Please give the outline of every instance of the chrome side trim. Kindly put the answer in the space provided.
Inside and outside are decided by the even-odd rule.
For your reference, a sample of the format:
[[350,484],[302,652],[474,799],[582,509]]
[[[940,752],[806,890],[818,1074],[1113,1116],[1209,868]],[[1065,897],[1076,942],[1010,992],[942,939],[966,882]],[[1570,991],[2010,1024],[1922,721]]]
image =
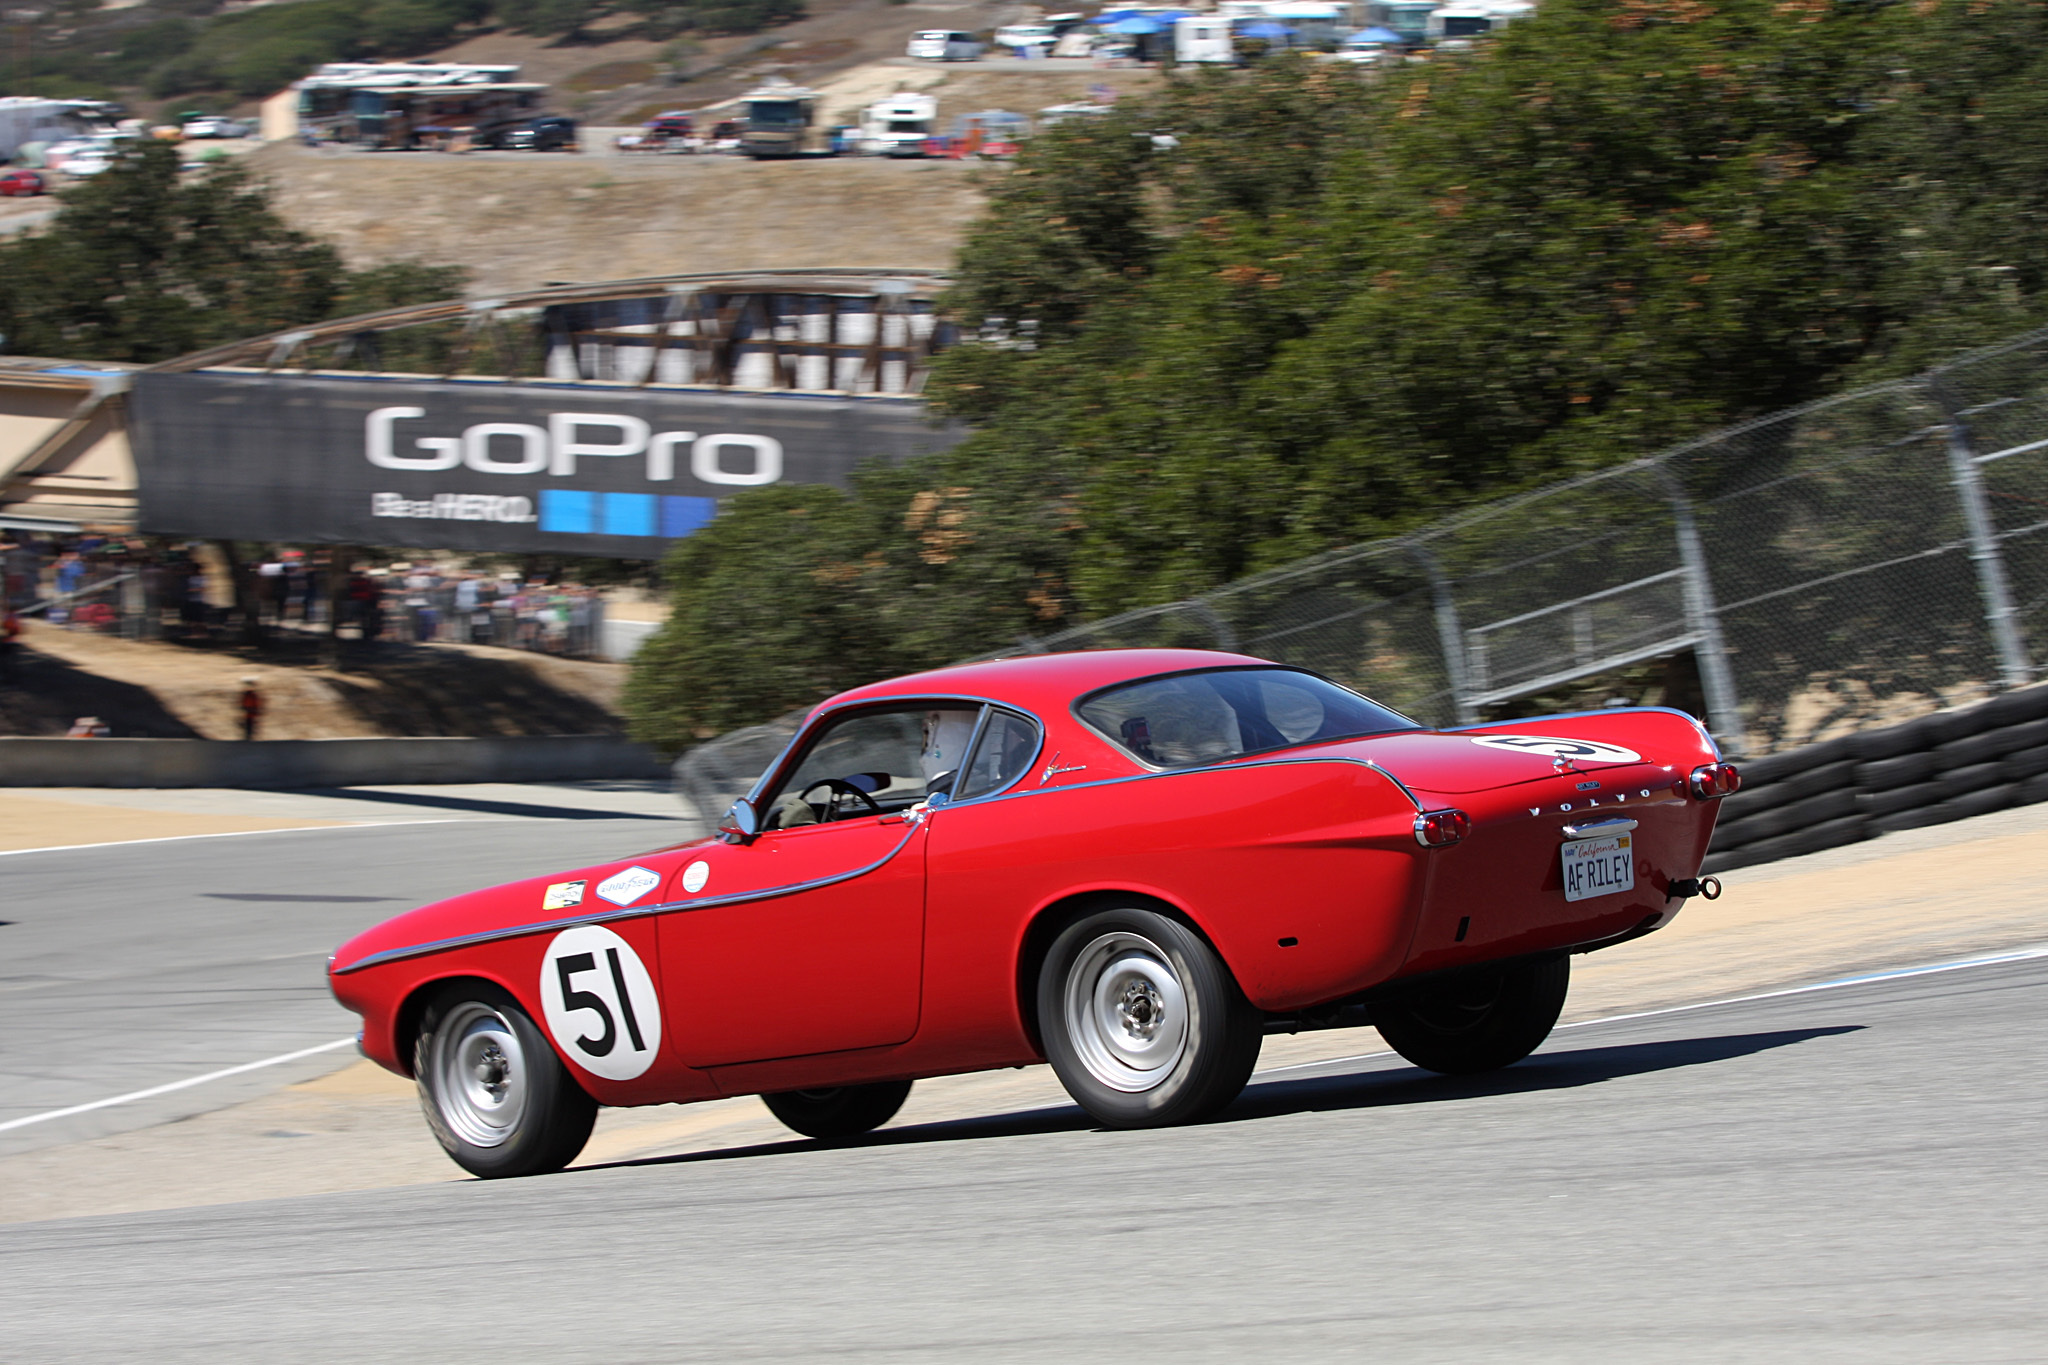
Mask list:
[[827,887],[862,877],[890,863],[922,827],[913,823],[895,847],[873,863],[852,870],[802,882],[748,892],[634,906],[595,914],[574,915],[513,927],[485,931],[372,953],[340,969],[330,968],[330,975],[348,974],[377,965],[457,948],[593,924],[607,924],[666,912],[684,912],[773,899]]
[[1639,821],[1627,818],[1611,818],[1561,826],[1561,832],[1565,838],[1576,838],[1628,832],[1637,828]]

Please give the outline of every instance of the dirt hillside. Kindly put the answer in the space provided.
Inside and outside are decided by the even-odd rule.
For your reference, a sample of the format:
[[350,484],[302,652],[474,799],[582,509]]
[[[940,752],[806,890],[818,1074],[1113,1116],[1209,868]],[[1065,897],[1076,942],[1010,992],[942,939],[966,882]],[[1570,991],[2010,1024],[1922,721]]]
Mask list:
[[465,736],[622,733],[624,726],[616,708],[627,667],[472,645],[344,642],[339,666],[326,665],[323,637],[283,632],[261,650],[166,641],[139,642],[30,622],[21,644],[15,686],[0,688],[0,735],[62,735],[78,716],[98,715],[118,737],[238,739],[242,679],[254,676],[267,706],[260,737],[282,739],[384,736]]

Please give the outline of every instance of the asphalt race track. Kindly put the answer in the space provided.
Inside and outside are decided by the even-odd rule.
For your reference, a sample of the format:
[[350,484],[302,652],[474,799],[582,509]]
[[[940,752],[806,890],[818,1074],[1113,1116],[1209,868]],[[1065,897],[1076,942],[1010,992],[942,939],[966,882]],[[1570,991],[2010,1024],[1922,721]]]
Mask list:
[[[497,882],[630,854],[694,835],[694,820],[589,817],[589,812],[530,807],[549,818],[459,819],[465,812],[422,806],[421,815],[449,822],[320,829],[25,853],[0,857],[7,897],[0,907],[0,1124],[342,1039],[353,1034],[358,1022],[331,999],[324,981],[324,960],[342,940],[370,924],[426,901]],[[0,1131],[0,1154],[169,1121],[356,1060],[352,1048],[139,1103]]]
[[[1103,1133],[1066,1108],[888,1130],[856,1144],[785,1143],[497,1183],[471,1182],[11,1226],[0,1231],[0,1360],[575,1362],[809,1360],[1060,1361],[2040,1361],[2048,1352],[2039,1298],[2048,1257],[2048,1106],[2040,1079],[2048,1035],[2048,960],[2035,959],[1568,1028],[1525,1064],[1476,1082],[1433,1078],[1388,1059],[1323,1065],[1261,1080],[1221,1122],[1158,1133]],[[333,894],[375,877],[328,868]]]

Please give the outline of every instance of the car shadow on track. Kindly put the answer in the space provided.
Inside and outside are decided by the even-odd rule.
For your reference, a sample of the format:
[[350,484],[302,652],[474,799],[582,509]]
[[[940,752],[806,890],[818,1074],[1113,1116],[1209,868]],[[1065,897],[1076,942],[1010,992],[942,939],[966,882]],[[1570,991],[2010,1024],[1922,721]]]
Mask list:
[[[1309,1112],[1326,1112],[1465,1100],[1493,1096],[1564,1090],[1630,1077],[1735,1059],[1819,1038],[1861,1031],[1864,1025],[1841,1025],[1641,1043],[1538,1054],[1508,1069],[1469,1077],[1442,1076],[1406,1066],[1287,1080],[1256,1081],[1212,1123],[1243,1122]],[[1062,1105],[988,1116],[885,1128],[853,1139],[786,1141],[595,1164],[579,1170],[690,1164],[832,1149],[886,1147],[1086,1131],[1100,1127],[1078,1106]]]

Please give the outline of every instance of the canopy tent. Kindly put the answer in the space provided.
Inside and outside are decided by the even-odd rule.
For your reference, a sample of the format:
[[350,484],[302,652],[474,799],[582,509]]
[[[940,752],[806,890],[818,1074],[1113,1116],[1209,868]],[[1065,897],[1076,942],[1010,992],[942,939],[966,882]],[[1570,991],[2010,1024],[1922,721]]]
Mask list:
[[1272,41],[1291,37],[1296,32],[1293,28],[1268,21],[1260,21],[1245,26],[1238,31],[1247,37]]
[[1158,34],[1165,30],[1165,26],[1157,20],[1147,15],[1136,15],[1129,18],[1122,19],[1108,25],[1106,31],[1113,33],[1133,36]]
[[1366,28],[1348,36],[1345,41],[1347,46],[1358,46],[1396,44],[1403,42],[1401,36],[1390,29],[1375,26]]

